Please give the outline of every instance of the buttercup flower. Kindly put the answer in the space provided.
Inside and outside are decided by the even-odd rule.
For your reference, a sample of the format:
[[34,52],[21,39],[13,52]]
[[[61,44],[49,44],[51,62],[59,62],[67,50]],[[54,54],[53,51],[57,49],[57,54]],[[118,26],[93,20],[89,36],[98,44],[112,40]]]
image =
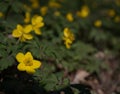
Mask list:
[[28,52],[24,55],[23,53],[19,52],[16,56],[16,58],[19,63],[17,67],[18,70],[21,71],[25,71],[30,74],[31,74],[35,73],[35,69],[37,69],[41,66],[41,62],[37,60],[33,59],[33,57],[31,53],[32,52]]
[[114,15],[116,14],[114,9],[110,9],[109,11],[108,9],[108,16],[112,17],[116,16]]
[[55,1],[49,1],[49,2],[48,6],[54,8],[60,8],[62,6],[60,4]]
[[30,21],[30,12],[26,12],[25,15],[24,21],[25,23],[29,23]]
[[114,19],[115,22],[118,23],[120,22],[120,16],[116,16]]
[[70,22],[72,22],[74,19],[72,13],[68,13],[66,16],[66,19]]
[[67,46],[65,47],[69,49],[70,48],[72,43],[75,39],[74,35],[70,30],[69,28],[65,28],[63,32],[64,32],[64,38],[63,36],[64,44]]
[[54,14],[56,16],[60,16],[60,12],[59,11],[55,11]]
[[84,18],[85,18],[89,15],[90,11],[88,7],[89,6],[83,5],[85,6],[82,6],[81,10],[77,12],[77,16]]
[[19,38],[19,40],[23,42],[24,41],[27,39],[29,40],[33,38],[33,37],[30,33],[32,29],[31,25],[27,25],[24,27],[19,24],[18,24],[16,28],[16,29],[13,30],[12,35],[13,37],[18,38]]
[[32,19],[31,24],[32,22],[32,28],[35,32],[36,34],[40,35],[41,33],[40,28],[44,26],[43,19],[41,16],[36,16],[38,15],[32,17]]
[[44,6],[40,8],[40,12],[42,16],[43,14],[43,16],[47,14],[48,8],[47,6]]
[[101,27],[102,23],[102,21],[101,20],[97,20],[94,22],[94,26],[99,27]]
[[4,15],[1,11],[0,14],[0,18],[4,16]]
[[31,5],[33,9],[35,9],[39,8],[39,0],[30,0],[32,4],[33,5]]

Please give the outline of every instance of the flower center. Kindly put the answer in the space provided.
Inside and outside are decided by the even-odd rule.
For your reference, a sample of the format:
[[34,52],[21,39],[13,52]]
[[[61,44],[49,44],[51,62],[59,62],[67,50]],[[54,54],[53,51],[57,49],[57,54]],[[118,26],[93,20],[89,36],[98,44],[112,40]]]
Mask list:
[[32,60],[28,59],[25,60],[25,65],[28,66],[32,66],[33,64]]

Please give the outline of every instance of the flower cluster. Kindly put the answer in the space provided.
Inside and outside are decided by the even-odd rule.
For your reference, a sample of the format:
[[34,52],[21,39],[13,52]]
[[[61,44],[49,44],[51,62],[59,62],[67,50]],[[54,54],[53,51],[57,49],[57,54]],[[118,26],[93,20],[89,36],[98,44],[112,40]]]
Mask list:
[[31,53],[32,52],[28,52],[24,55],[23,53],[19,52],[16,56],[16,58],[19,63],[17,67],[18,70],[21,71],[25,71],[30,74],[31,74],[35,73],[35,69],[39,68],[41,66],[41,62],[37,60],[33,59],[33,57]]
[[29,40],[33,38],[33,37],[30,33],[32,29],[31,25],[21,26],[23,25],[18,24],[16,28],[16,29],[13,30],[12,35],[13,37],[18,38],[19,38],[19,40],[23,42],[24,40],[25,42],[27,38]]
[[75,39],[74,35],[69,28],[65,28],[63,32],[64,32],[64,38],[63,36],[64,44],[67,46],[65,47],[69,49],[71,46],[71,45]]
[[[29,33],[32,31],[33,31],[38,35],[42,34],[41,33],[41,32],[40,28],[44,26],[43,19],[41,16],[36,15],[34,16],[33,16],[31,20],[31,24],[30,24],[23,26],[19,24],[17,25],[16,29],[13,30],[12,35],[13,37],[18,38],[19,38],[20,42],[21,40],[22,42],[28,40],[26,39],[31,39],[34,37]],[[28,12],[26,15],[26,20],[24,21],[29,22],[30,17],[29,19],[30,16]]]

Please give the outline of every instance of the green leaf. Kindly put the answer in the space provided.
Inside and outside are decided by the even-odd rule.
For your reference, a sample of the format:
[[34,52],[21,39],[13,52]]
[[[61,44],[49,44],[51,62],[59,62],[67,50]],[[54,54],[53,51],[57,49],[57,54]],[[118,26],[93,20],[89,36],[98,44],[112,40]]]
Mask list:
[[6,12],[7,9],[9,5],[7,4],[9,3],[1,2],[0,5],[0,11],[5,12]]
[[8,68],[8,67],[13,65],[15,62],[13,57],[9,56],[1,59],[0,60],[0,71],[1,71]]
[[[84,43],[84,42],[80,41],[74,44],[74,45],[72,46],[74,51],[75,50],[73,54],[70,55],[75,56],[73,57],[75,60],[80,60],[86,58],[88,56],[88,54],[92,53],[97,50],[89,44]],[[74,54],[74,55],[73,55]]]
[[23,12],[23,4],[21,2],[15,1],[12,3],[12,8],[16,13],[21,12],[21,9]]

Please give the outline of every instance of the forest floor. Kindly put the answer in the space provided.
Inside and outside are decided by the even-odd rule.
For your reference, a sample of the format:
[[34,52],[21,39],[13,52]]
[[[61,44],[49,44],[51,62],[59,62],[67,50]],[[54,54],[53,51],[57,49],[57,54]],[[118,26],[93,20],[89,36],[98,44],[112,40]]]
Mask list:
[[120,94],[120,62],[119,58],[112,56],[107,56],[102,52],[98,52],[96,55],[96,57],[101,59],[105,62],[103,63],[106,63],[108,67],[108,69],[100,69],[100,72],[98,73],[90,73],[84,70],[78,70],[74,73],[69,76],[71,80],[71,83],[75,84],[79,84],[79,83],[88,85],[92,88],[91,93],[94,94]]

